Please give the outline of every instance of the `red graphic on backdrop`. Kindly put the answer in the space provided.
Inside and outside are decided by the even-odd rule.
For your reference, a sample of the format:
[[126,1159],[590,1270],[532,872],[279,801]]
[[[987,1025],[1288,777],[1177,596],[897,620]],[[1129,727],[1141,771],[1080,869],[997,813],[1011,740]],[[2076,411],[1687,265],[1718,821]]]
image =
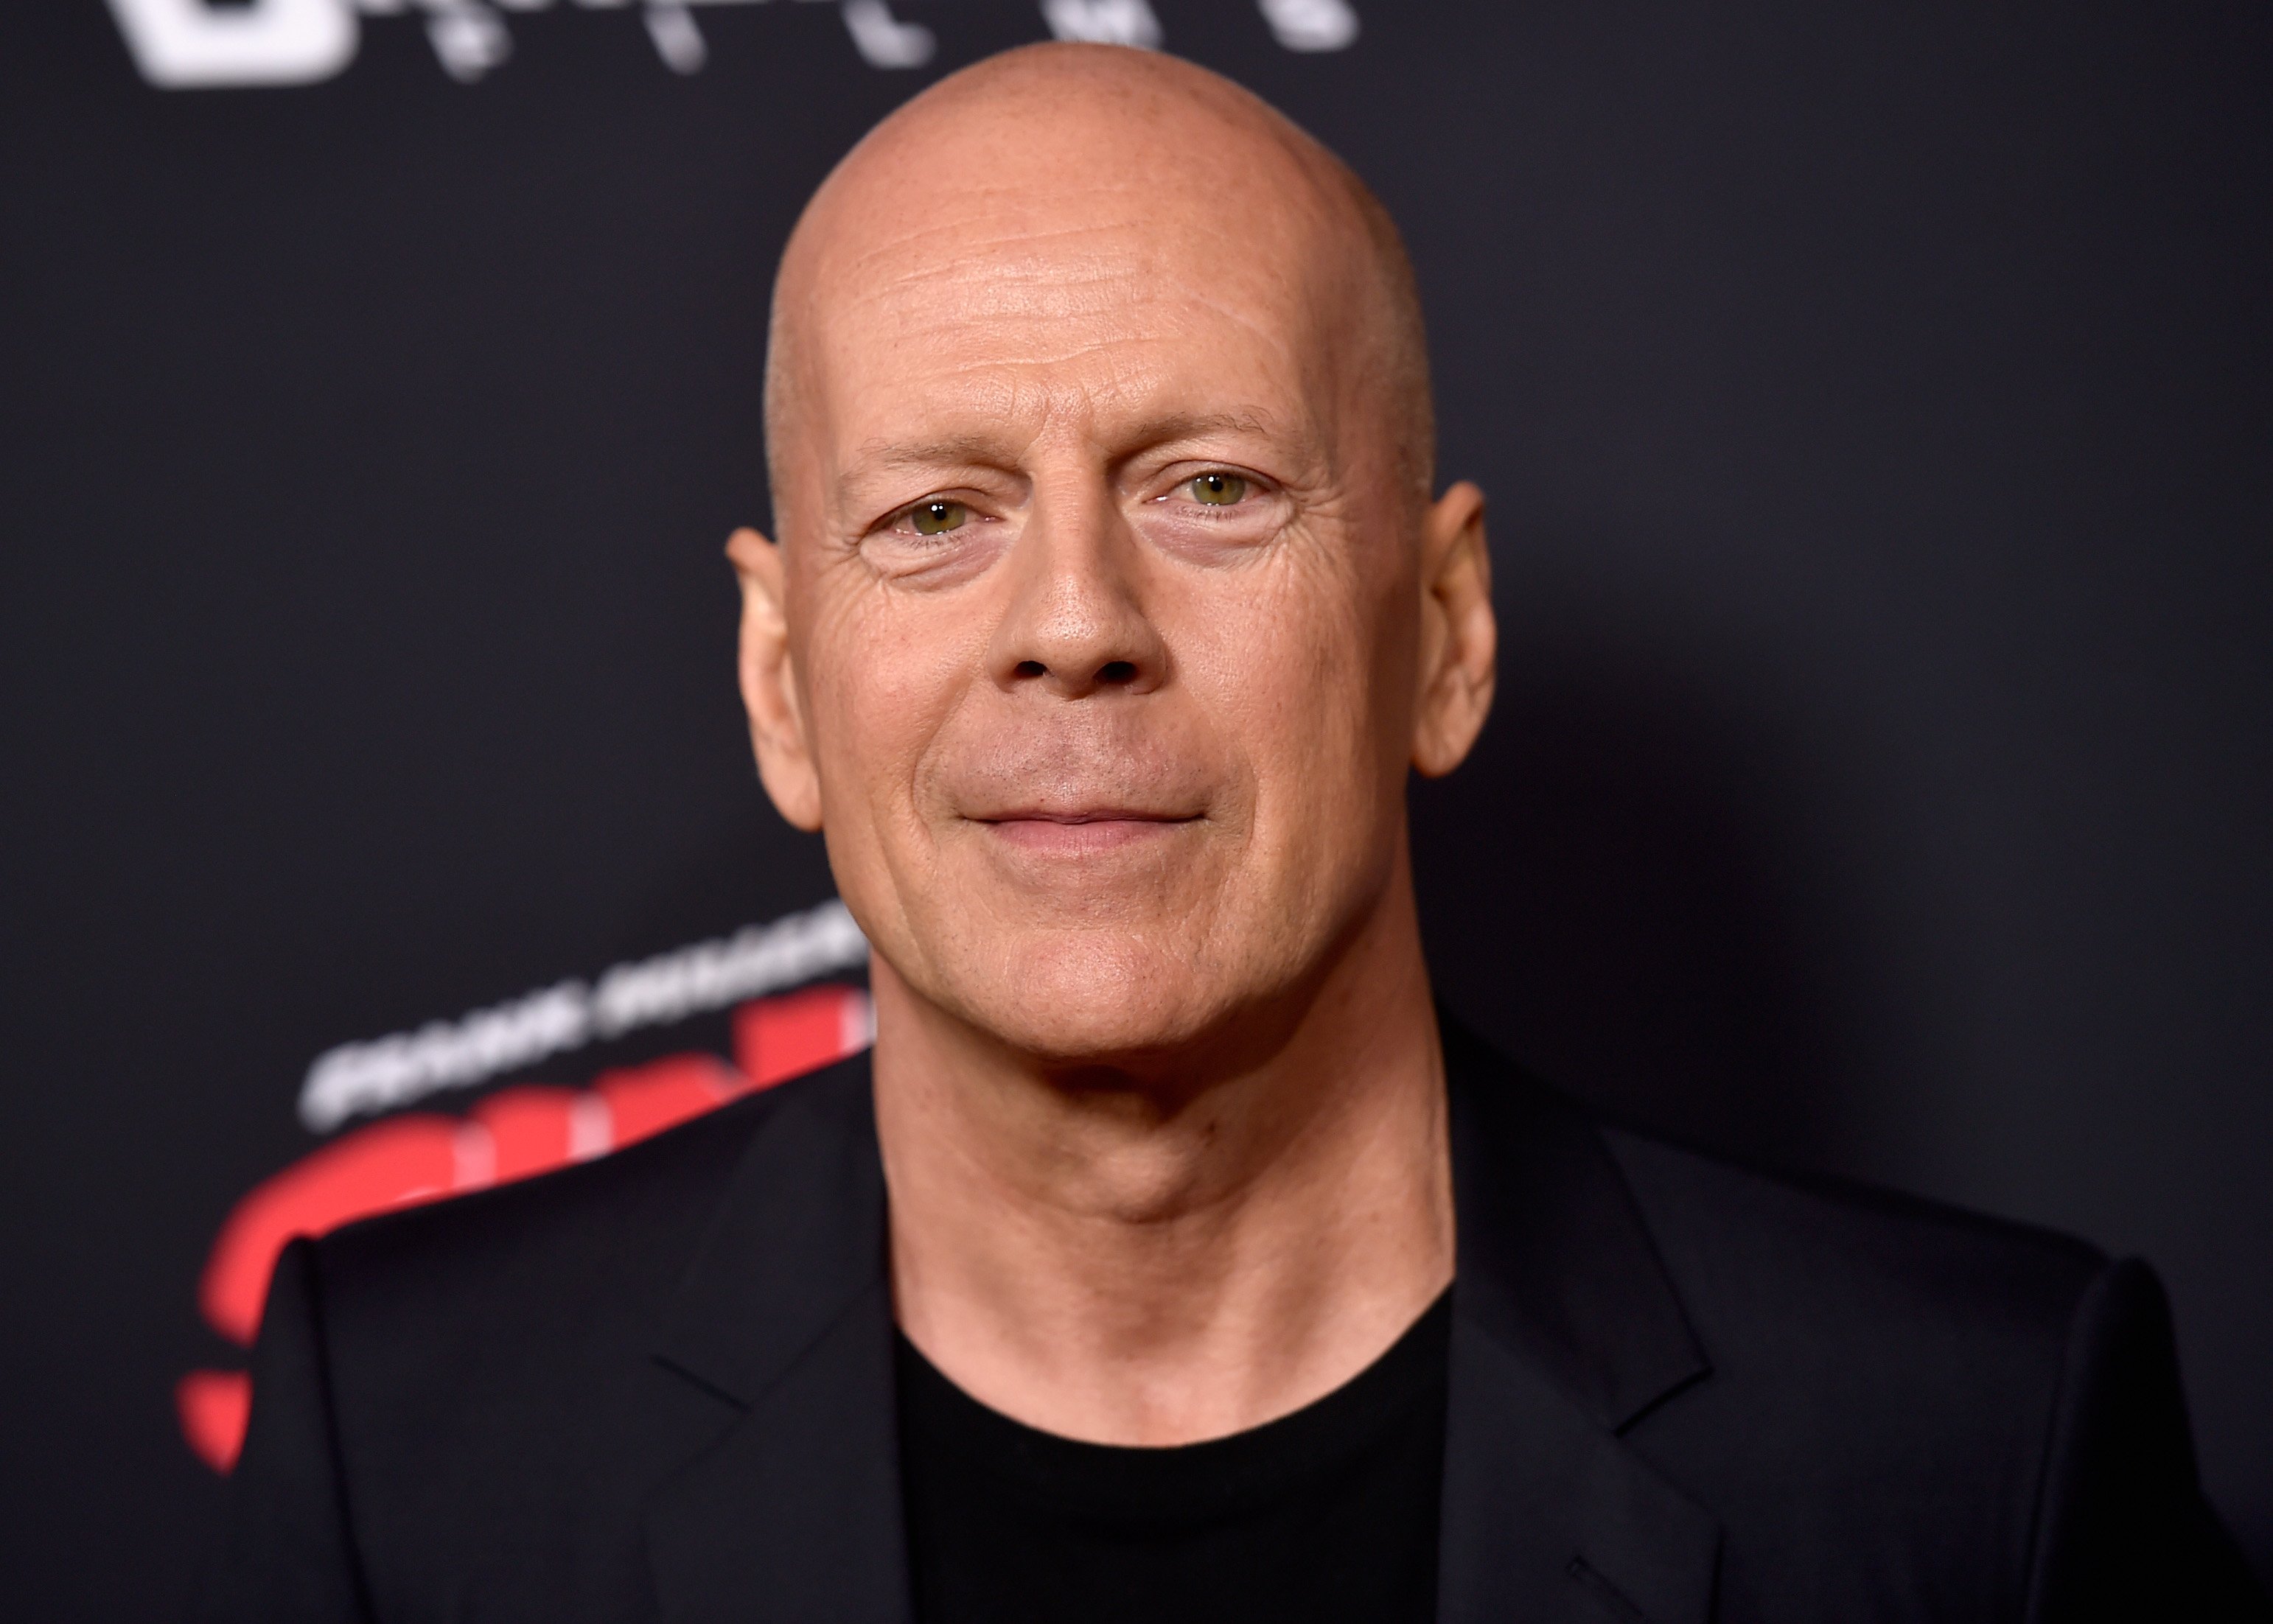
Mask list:
[[[237,1202],[217,1235],[199,1283],[199,1310],[215,1330],[241,1347],[253,1344],[275,1261],[297,1235],[316,1236],[357,1219],[500,1184],[602,1156],[714,1109],[741,1094],[770,1086],[856,1052],[869,1042],[868,996],[858,986],[828,985],[743,1003],[732,1014],[734,1063],[707,1053],[684,1053],[603,1074],[587,1089],[520,1085],[480,1099],[462,1118],[432,1111],[405,1112],[346,1133],[262,1182]],[[243,1371],[197,1370],[179,1381],[175,1399],[184,1438],[199,1458],[223,1474],[234,1467],[251,1409],[251,1378]]]

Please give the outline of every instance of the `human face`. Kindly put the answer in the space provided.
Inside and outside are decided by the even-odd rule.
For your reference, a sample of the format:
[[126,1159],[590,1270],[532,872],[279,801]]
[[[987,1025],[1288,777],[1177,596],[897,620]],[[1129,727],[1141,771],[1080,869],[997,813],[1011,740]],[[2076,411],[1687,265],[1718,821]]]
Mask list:
[[743,668],[766,782],[792,820],[822,827],[841,892],[890,971],[921,1001],[1051,1065],[1113,1069],[1189,1050],[1260,1007],[1300,997],[1382,902],[1403,850],[1402,785],[1425,680],[1423,511],[1398,469],[1392,432],[1345,363],[1352,248],[1309,209],[1220,188],[1212,208],[1174,177],[1074,155],[1018,187],[910,190],[841,211],[842,248],[814,251],[799,347],[799,413],[784,468],[785,558],[751,535],[736,554],[757,595]]

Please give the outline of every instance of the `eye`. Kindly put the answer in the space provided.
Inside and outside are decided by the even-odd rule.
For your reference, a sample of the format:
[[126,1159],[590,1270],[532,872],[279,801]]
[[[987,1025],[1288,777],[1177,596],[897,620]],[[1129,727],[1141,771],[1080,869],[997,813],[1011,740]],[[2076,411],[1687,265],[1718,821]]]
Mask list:
[[934,536],[949,533],[962,528],[968,520],[968,511],[962,503],[935,498],[918,504],[907,512],[906,518],[911,528],[918,535]]
[[1247,494],[1249,482],[1240,475],[1217,471],[1200,475],[1188,482],[1188,488],[1196,501],[1207,505],[1230,505],[1238,504]]

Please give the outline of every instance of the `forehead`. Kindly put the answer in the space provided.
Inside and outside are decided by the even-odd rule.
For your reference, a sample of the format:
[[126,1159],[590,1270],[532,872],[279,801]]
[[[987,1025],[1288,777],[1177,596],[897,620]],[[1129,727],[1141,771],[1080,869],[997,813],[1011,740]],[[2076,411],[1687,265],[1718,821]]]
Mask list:
[[806,390],[837,442],[932,430],[935,415],[981,414],[1011,424],[1078,418],[1100,430],[1118,419],[1162,412],[1230,412],[1289,423],[1319,415],[1331,402],[1338,248],[1313,189],[1285,162],[1230,166],[1165,150],[1132,157],[1090,151],[1016,162],[985,151],[938,153],[844,201],[810,268],[804,315]]

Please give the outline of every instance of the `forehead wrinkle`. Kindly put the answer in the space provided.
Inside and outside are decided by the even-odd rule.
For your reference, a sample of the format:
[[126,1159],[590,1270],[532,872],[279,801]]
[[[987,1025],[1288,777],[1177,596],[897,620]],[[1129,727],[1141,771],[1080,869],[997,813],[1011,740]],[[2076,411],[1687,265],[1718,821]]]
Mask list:
[[959,267],[923,277],[923,282],[967,288],[969,296],[948,311],[931,307],[931,301],[906,296],[919,291],[916,280],[860,296],[847,296],[831,326],[866,317],[903,332],[965,328],[974,323],[1004,324],[1100,316],[1165,301],[1124,267],[1095,267],[1084,274],[1057,267],[1048,270],[999,266],[992,267]]
[[[1001,332],[1050,322],[1106,317],[1123,318],[1115,329],[1069,338],[1061,346],[1009,354],[997,350],[979,360],[949,363],[938,376],[948,378],[976,370],[1060,366],[1133,345],[1189,343],[1194,338],[1192,314],[1212,317],[1249,336],[1297,377],[1308,375],[1317,360],[1331,365],[1337,348],[1319,338],[1315,298],[1267,301],[1267,313],[1208,290],[1204,275],[1146,275],[1140,266],[1117,267],[1084,276],[1068,273],[1061,266],[1027,267],[957,266],[924,273],[926,282],[955,277],[975,288],[978,298],[949,310],[903,298],[906,284],[843,295],[829,327],[837,333],[889,326],[904,341],[932,334],[948,335],[956,349],[968,348],[973,330]],[[1131,318],[1142,311],[1157,318],[1143,324]]]
[[[866,263],[883,275],[839,283],[833,288],[835,311],[823,307],[824,319],[835,322],[866,316],[932,320],[934,325],[992,318],[1105,314],[1138,305],[1162,305],[1182,300],[1231,316],[1230,306],[1204,290],[1239,260],[1229,255],[1230,266],[1211,266],[1202,254],[1141,251],[1111,240],[1076,253],[1048,249],[1051,239],[1105,236],[1100,230],[1022,236],[959,246],[953,254],[889,268],[874,255]],[[933,296],[955,305],[950,312],[926,309]],[[1249,315],[1235,318],[1252,331],[1263,331]]]
[[[1188,281],[1260,264],[1312,265],[1333,237],[1307,210],[1296,210],[1296,220],[1272,219],[1270,207],[1242,212],[1237,231],[1187,213],[1162,213],[1157,187],[1092,184],[1051,192],[979,186],[925,195],[904,208],[873,202],[838,222],[838,236],[806,281],[809,304],[868,307],[901,291],[967,281],[989,289],[1009,282],[1037,284],[1086,283],[1155,276]],[[911,207],[951,216],[916,225],[901,224]],[[1283,206],[1288,200],[1274,194],[1266,200]]]
[[[1216,296],[1192,282],[1162,283],[1108,278],[1071,284],[1054,276],[1035,283],[1043,298],[996,297],[971,305],[945,307],[932,301],[900,302],[883,292],[829,320],[825,344],[834,372],[858,388],[882,370],[902,388],[911,375],[939,385],[987,373],[1012,376],[1061,370],[1087,370],[1087,387],[1097,387],[1096,367],[1083,369],[1085,361],[1126,376],[1159,377],[1160,365],[1128,359],[1137,352],[1162,348],[1180,358],[1189,358],[1207,339],[1210,318],[1251,338],[1265,354],[1239,357],[1241,370],[1283,369],[1290,383],[1306,375],[1305,354],[1332,347],[1304,342],[1312,319],[1273,319]],[[891,338],[885,348],[866,341],[886,332]]]
[[[1031,195],[1022,198],[1016,222],[995,225],[989,235],[974,236],[973,226],[986,216],[960,215],[937,222],[904,229],[845,255],[842,273],[851,278],[894,258],[913,255],[929,262],[952,264],[994,251],[1012,243],[1031,243],[1039,247],[1063,241],[1106,234],[1140,232],[1150,229],[1152,222],[1141,213],[1063,223],[1030,224],[1040,212]],[[947,238],[959,251],[942,256],[930,246],[938,239]],[[934,208],[945,207],[957,200],[951,193],[946,198],[931,200]],[[909,273],[893,271],[896,279]]]

